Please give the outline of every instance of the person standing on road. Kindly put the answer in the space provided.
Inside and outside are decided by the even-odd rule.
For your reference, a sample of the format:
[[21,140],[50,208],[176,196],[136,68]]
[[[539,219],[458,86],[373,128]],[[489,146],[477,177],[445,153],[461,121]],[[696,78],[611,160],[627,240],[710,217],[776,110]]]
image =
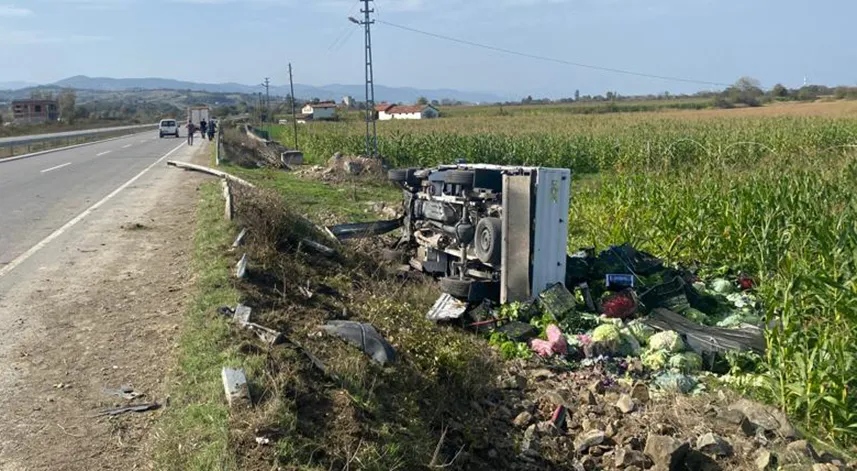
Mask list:
[[193,135],[195,131],[195,127],[192,121],[188,119],[187,125],[186,125],[188,137],[187,138],[187,142],[189,146],[193,146]]
[[200,125],[201,138],[204,140],[206,137],[207,126],[207,122],[203,119],[202,118]]
[[215,121],[213,119],[209,121],[208,126],[208,130],[207,132],[209,141],[213,141],[216,129]]

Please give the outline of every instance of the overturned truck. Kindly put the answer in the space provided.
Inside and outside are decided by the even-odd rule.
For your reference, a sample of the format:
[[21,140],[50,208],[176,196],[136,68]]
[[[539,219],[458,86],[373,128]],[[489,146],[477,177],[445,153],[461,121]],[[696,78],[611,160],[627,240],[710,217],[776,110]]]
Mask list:
[[550,286],[565,281],[571,173],[568,169],[477,164],[455,164],[426,169],[396,169],[388,171],[388,178],[402,187],[404,208],[403,235],[396,247],[411,253],[410,265],[417,270],[440,277],[441,290],[459,299],[474,302],[489,298],[503,303],[528,299]]

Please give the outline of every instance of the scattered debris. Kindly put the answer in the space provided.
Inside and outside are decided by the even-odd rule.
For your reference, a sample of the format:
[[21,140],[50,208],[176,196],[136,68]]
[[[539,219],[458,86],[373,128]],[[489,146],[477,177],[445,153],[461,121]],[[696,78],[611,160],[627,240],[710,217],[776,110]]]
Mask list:
[[373,326],[369,324],[350,321],[344,321],[334,320],[321,327],[329,334],[336,335],[359,348],[379,364],[394,363],[396,359],[396,353],[392,346],[377,332]]
[[257,444],[262,445],[269,445],[272,443],[271,442],[270,438],[266,437],[255,437],[255,440]]
[[681,467],[690,448],[689,443],[667,436],[653,434],[649,434],[646,441],[644,453],[651,458],[656,466],[662,469],[676,470]]
[[244,278],[247,274],[247,269],[248,261],[247,254],[245,253],[236,265],[236,277],[240,279]]
[[304,238],[299,244],[298,250],[300,250],[300,247],[304,245],[321,254],[328,256],[332,256],[336,254],[336,250],[314,241]]
[[127,406],[111,409],[97,414],[97,416],[114,416],[126,413],[133,412],[142,412],[155,410],[160,408],[162,406],[156,402],[148,403]]
[[467,303],[457,299],[448,294],[443,293],[436,301],[432,307],[426,315],[426,319],[434,321],[441,321],[454,319],[458,319],[464,314],[467,309]]
[[568,348],[566,340],[562,333],[556,325],[551,324],[546,329],[547,341],[539,339],[534,339],[531,344],[531,348],[538,354],[543,357],[549,357],[558,354],[564,356],[568,353]]
[[635,410],[636,406],[632,398],[627,394],[623,394],[616,403],[616,406],[623,414],[627,414]]
[[235,369],[223,367],[221,376],[227,400],[230,406],[247,406],[252,405],[249,389],[247,382],[246,376],[243,369]]
[[741,399],[729,407],[729,409],[739,411],[744,414],[747,419],[754,429],[766,432],[771,432],[781,437],[789,439],[794,439],[798,437],[797,432],[789,422],[785,414],[776,408],[769,406],[747,399]]
[[246,236],[248,232],[246,228],[242,228],[241,230],[232,244],[231,248],[233,250],[237,248],[242,245]]
[[402,227],[403,222],[403,217],[391,220],[377,221],[362,223],[353,223],[336,225],[327,227],[327,229],[336,239],[340,241],[352,239],[372,237],[385,234]]
[[591,447],[603,443],[605,439],[605,432],[596,429],[594,430],[590,430],[581,434],[575,439],[574,444],[575,451],[579,453],[583,453]]
[[117,389],[103,389],[106,394],[117,396],[123,399],[128,400],[133,400],[145,396],[145,394],[140,392],[136,392],[130,385],[124,385]]
[[63,382],[55,384],[52,386],[56,389],[68,389],[72,387],[71,384],[67,383],[61,383]]
[[273,329],[250,322],[245,322],[241,324],[245,329],[249,330],[256,334],[263,342],[270,345],[274,345],[283,342],[283,337],[282,333]]
[[234,182],[252,188],[256,186],[251,183],[235,176],[222,171],[199,165],[178,161],[171,160],[167,161],[167,166],[174,166],[180,168],[206,173],[230,180]]
[[696,447],[700,452],[717,457],[724,457],[732,455],[733,451],[731,444],[716,434],[710,432],[700,436],[697,440]]

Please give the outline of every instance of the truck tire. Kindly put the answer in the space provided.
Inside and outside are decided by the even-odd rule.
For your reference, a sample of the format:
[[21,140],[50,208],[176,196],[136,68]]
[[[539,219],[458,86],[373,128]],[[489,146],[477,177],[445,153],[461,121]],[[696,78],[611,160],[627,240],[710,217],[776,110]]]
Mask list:
[[474,241],[475,249],[477,256],[482,262],[496,265],[501,262],[502,221],[498,218],[492,217],[482,218],[477,224]]
[[453,297],[465,300],[470,298],[473,281],[468,279],[462,279],[455,277],[440,278],[440,283],[441,291]]
[[460,170],[449,170],[444,173],[443,178],[444,182],[448,184],[456,184],[465,186],[472,187],[474,183],[474,172],[470,171]]

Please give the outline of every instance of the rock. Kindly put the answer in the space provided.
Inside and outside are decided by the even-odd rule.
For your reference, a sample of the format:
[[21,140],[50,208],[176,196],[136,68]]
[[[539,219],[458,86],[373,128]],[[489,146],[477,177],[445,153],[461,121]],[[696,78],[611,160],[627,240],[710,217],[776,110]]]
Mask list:
[[593,471],[599,468],[596,462],[592,457],[588,456],[584,456],[574,465],[576,469],[581,469],[585,471]]
[[587,387],[588,390],[594,394],[603,394],[605,390],[604,384],[599,380],[597,380],[593,382]]
[[557,434],[558,430],[551,421],[543,421],[536,424],[536,430],[539,436],[549,436]]
[[635,404],[632,398],[628,394],[623,394],[616,403],[616,406],[622,413],[627,414],[635,410]]
[[521,428],[526,427],[529,425],[533,418],[532,414],[526,411],[519,413],[513,421],[514,425]]
[[599,419],[595,419],[586,418],[582,421],[581,426],[584,432],[587,432],[595,430],[602,430],[605,428],[603,424]]
[[526,429],[521,446],[521,453],[528,456],[535,457],[539,457],[540,442],[537,433],[537,428],[536,424],[532,424]]
[[541,381],[553,377],[554,373],[547,369],[539,369],[531,372],[530,375],[537,381]]
[[617,421],[613,421],[605,427],[605,434],[608,438],[612,438],[615,437],[618,432],[619,426],[619,422]]
[[588,453],[590,456],[601,457],[605,455],[609,452],[612,452],[612,447],[605,445],[596,445],[588,448]]
[[489,458],[490,459],[496,459],[499,455],[495,448],[494,450],[492,447],[492,449],[488,451],[487,455]]
[[745,416],[742,411],[730,409],[724,409],[726,410],[721,410],[716,414],[716,419],[725,423],[736,425],[740,425],[745,418]]
[[598,401],[596,396],[591,390],[587,390],[582,393],[582,397],[581,402],[587,405],[594,406],[598,404]]
[[751,424],[768,432],[772,432],[784,438],[789,439],[797,438],[797,431],[792,427],[784,413],[775,408],[747,399],[742,399],[728,407],[732,410],[737,410],[743,413],[747,418]]
[[503,389],[518,389],[522,390],[526,388],[527,384],[527,379],[520,375],[515,374],[507,377],[503,379],[500,383]]
[[745,435],[745,436],[750,437],[756,436],[756,432],[758,428],[747,418],[743,417],[739,425],[740,428]]
[[758,451],[755,456],[754,461],[755,466],[759,470],[765,470],[774,469],[776,466],[776,456],[769,451],[763,448]]
[[605,432],[598,430],[590,430],[579,435],[574,441],[575,451],[581,453],[589,449],[590,447],[601,444],[605,439]]
[[616,468],[625,469],[631,466],[635,466],[639,468],[645,468],[647,463],[647,459],[644,453],[633,449],[627,446],[620,448],[615,452],[614,463]]
[[786,447],[788,453],[798,459],[807,458],[811,458],[817,461],[819,457],[812,446],[807,440],[798,440],[788,444]]
[[709,432],[701,436],[697,440],[696,447],[699,451],[708,455],[719,457],[725,457],[733,455],[733,449],[730,443],[714,433]]
[[561,406],[566,405],[566,400],[562,395],[555,391],[549,391],[542,396],[542,401],[546,402],[553,406]]
[[689,443],[681,441],[672,437],[662,435],[650,434],[647,437],[644,452],[653,461],[655,466],[663,469],[676,470],[680,468],[684,463],[685,458],[690,448]]
[[645,404],[649,402],[650,398],[648,387],[645,383],[636,383],[631,387],[630,395],[633,399],[642,404]]
[[812,466],[812,471],[839,471],[840,467],[836,465],[829,463],[817,463]]

